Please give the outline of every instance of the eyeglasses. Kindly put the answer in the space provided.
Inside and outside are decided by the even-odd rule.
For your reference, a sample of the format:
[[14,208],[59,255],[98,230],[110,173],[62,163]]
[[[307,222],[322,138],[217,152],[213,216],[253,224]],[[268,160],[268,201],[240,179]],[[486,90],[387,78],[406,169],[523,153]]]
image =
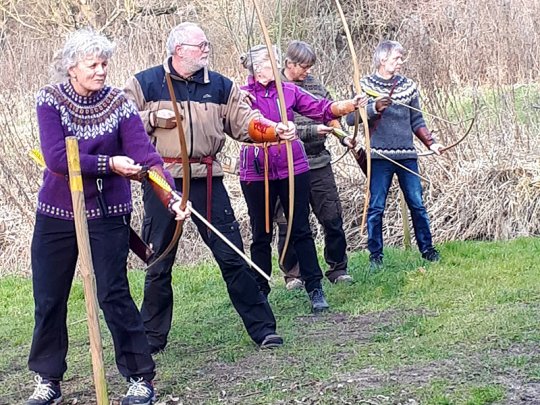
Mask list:
[[195,44],[181,43],[180,46],[186,46],[197,47],[202,51],[208,47],[209,48],[211,47],[211,43],[208,41],[204,41],[198,44]]
[[314,65],[305,64],[295,63],[296,66],[299,67],[304,70],[309,70]]

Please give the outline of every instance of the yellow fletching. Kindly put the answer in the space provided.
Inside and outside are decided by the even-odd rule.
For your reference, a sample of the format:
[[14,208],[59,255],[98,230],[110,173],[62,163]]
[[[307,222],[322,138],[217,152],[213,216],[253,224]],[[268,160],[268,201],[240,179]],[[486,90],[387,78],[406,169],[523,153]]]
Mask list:
[[29,155],[38,165],[44,168],[46,167],[46,164],[43,156],[41,152],[37,149],[32,149],[31,151],[30,149]]
[[333,128],[332,131],[334,135],[340,139],[340,140],[349,136],[348,133],[347,133],[341,129],[337,128]]
[[364,92],[368,95],[376,98],[381,96],[380,95],[380,94],[370,89],[363,89]]
[[148,178],[160,187],[167,192],[171,192],[172,190],[171,186],[168,183],[161,175],[154,171],[150,170],[149,172],[148,170]]

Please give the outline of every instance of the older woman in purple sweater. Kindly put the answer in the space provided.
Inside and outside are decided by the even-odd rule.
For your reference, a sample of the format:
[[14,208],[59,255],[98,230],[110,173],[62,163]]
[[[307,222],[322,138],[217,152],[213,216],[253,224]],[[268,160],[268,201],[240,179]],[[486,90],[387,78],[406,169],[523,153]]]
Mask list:
[[[271,249],[272,233],[267,233],[265,226],[265,204],[261,202],[265,194],[264,187],[265,153],[268,153],[269,203],[273,213],[278,196],[284,207],[284,211],[288,216],[289,208],[287,155],[285,145],[276,141],[264,144],[243,144],[240,156],[240,177],[242,190],[247,202],[252,232],[251,257],[266,273],[271,274]],[[294,217],[292,221],[291,240],[298,255],[300,272],[310,299],[312,312],[320,312],[328,309],[321,283],[322,275],[309,222],[309,198],[310,192],[309,165],[302,141],[295,137],[292,143],[295,183]],[[276,86],[267,48],[261,44],[250,49],[248,53],[242,57],[242,63],[249,72],[248,84],[242,88],[250,94],[253,108],[258,110],[264,118],[279,122],[281,120]],[[351,100],[335,101],[316,97],[292,83],[282,83],[288,120],[293,121],[295,112],[321,123],[329,122],[367,104],[367,98],[358,96]],[[267,294],[271,291],[268,282],[259,276],[259,284],[262,291]]]
[[[118,370],[131,383],[122,404],[150,404],[154,399],[153,379],[155,366],[150,353],[140,314],[130,294],[126,266],[128,251],[130,213],[132,209],[130,182],[128,177],[140,173],[143,165],[161,170],[163,162],[149,140],[135,106],[128,102],[121,90],[105,85],[108,62],[114,51],[114,44],[103,36],[89,30],[79,30],[70,36],[56,59],[54,84],[45,86],[37,93],[37,115],[41,145],[47,167],[38,197],[36,221],[32,243],[32,272],[35,307],[35,325],[28,365],[37,374],[35,391],[27,401],[28,405],[58,404],[62,398],[60,383],[67,368],[66,361],[68,338],[66,322],[68,298],[76,266],[78,253],[73,216],[73,209],[67,176],[68,170],[65,145],[65,136],[75,136],[78,140],[90,240],[97,287],[98,300],[113,339]],[[188,214],[181,210],[177,196],[163,195],[164,199],[178,219],[184,219]],[[175,186],[169,175],[165,173],[170,184]]]

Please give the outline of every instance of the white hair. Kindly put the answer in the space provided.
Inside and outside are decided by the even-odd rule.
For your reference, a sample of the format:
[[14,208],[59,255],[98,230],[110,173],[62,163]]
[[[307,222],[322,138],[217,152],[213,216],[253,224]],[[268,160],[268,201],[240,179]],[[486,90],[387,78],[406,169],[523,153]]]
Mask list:
[[403,53],[404,49],[400,43],[396,41],[386,40],[382,40],[377,47],[374,52],[373,59],[373,65],[375,69],[378,69],[381,64],[382,60],[388,57],[393,51],[397,51]]
[[[265,62],[270,60],[268,49],[265,45],[257,45],[252,47],[249,51],[241,55],[240,60],[244,68],[246,68],[251,75],[254,75],[256,68]],[[280,65],[281,55],[277,47],[274,45],[273,47],[277,64]]]
[[176,46],[186,42],[189,38],[193,30],[197,29],[202,30],[199,25],[191,22],[185,22],[180,24],[173,28],[169,34],[166,44],[166,48],[169,55],[174,55]]
[[77,65],[82,60],[89,56],[94,56],[108,60],[114,53],[116,45],[104,36],[89,28],[84,28],[71,33],[68,37],[62,50],[58,51],[55,56],[51,68],[53,82],[60,82],[69,78],[69,69]]

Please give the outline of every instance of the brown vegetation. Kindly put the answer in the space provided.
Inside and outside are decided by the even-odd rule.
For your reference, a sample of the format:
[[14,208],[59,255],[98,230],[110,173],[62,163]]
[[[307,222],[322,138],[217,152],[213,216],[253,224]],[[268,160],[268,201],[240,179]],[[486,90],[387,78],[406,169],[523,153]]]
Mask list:
[[[424,110],[459,122],[480,110],[475,127],[467,140],[442,158],[423,158],[422,173],[431,180],[425,187],[425,197],[437,242],[455,239],[501,239],[540,234],[540,163],[538,141],[540,110],[530,107],[538,102],[540,92],[535,82],[540,74],[540,24],[536,18],[540,13],[540,2],[533,0],[501,0],[486,2],[463,0],[414,1],[376,0],[370,2],[342,1],[353,35],[363,74],[370,73],[371,52],[381,38],[397,39],[410,50],[406,73],[422,86]],[[200,22],[213,44],[212,68],[241,81],[244,77],[236,58],[252,44],[261,42],[260,31],[249,0],[178,1],[94,0],[30,0],[26,1],[0,0],[0,48],[3,62],[0,68],[0,191],[0,274],[28,271],[30,242],[36,195],[40,180],[40,171],[28,157],[28,151],[39,144],[33,108],[35,90],[48,82],[48,64],[68,31],[88,24],[103,31],[118,43],[118,51],[113,61],[109,82],[120,87],[128,76],[141,69],[159,63],[164,57],[164,42],[171,26],[186,20]],[[349,94],[352,75],[350,57],[334,2],[329,0],[265,2],[265,10],[274,40],[283,46],[291,39],[303,39],[313,44],[319,56],[316,73],[337,97]],[[365,182],[351,157],[347,156],[334,167],[340,186],[350,249],[360,249],[365,242],[365,232],[360,234],[359,225]],[[384,238],[389,245],[401,245],[402,233],[397,190],[393,189],[389,197]],[[466,123],[454,126],[426,117],[430,127],[444,143],[453,143],[466,129]],[[236,177],[230,175],[228,183],[245,240],[249,240],[246,210]],[[189,225],[182,240],[182,247],[203,244]],[[202,248],[180,250],[192,254],[178,258],[191,261],[209,254]],[[230,142],[226,153],[235,156],[238,146]],[[141,207],[138,203],[134,221],[140,220]],[[336,155],[343,151],[329,139]],[[320,241],[321,232],[314,222],[314,229]]]

